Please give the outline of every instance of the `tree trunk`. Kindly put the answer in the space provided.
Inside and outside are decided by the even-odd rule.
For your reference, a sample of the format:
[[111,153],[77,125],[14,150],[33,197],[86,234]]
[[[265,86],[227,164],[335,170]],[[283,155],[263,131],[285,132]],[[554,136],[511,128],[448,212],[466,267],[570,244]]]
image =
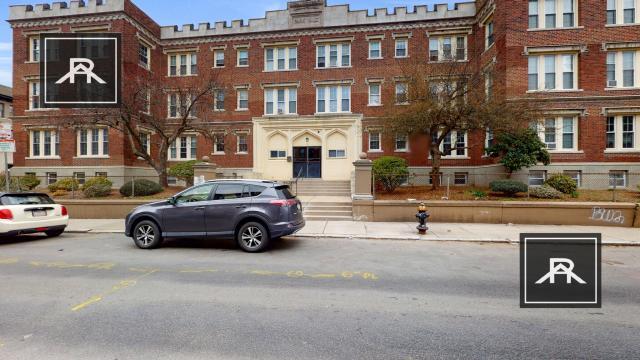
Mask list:
[[439,175],[441,163],[441,155],[439,150],[439,146],[437,145],[431,145],[432,164],[431,177],[432,186],[432,190],[437,190],[440,184],[440,180]]
[[168,154],[166,150],[161,150],[159,154],[158,158],[154,167],[158,175],[159,183],[163,188],[167,188],[168,186],[167,162]]

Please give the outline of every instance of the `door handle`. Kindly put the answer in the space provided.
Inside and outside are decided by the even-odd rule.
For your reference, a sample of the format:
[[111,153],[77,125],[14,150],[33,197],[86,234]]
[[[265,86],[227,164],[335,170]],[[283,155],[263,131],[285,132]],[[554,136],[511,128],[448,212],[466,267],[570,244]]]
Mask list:
[[205,207],[197,207],[193,209],[196,211],[201,211],[205,209]]
[[235,208],[245,208],[248,206],[244,205],[237,205],[239,206],[235,206]]

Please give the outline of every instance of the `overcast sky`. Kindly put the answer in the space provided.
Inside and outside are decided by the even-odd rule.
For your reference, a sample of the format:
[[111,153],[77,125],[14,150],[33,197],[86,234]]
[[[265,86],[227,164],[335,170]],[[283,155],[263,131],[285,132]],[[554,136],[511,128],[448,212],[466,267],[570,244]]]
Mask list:
[[[266,10],[286,9],[287,0],[156,0],[133,0],[137,5],[161,25],[178,25],[204,22],[229,21],[237,19],[245,19],[263,17]],[[424,5],[432,6],[437,3],[445,3],[454,4],[452,0],[432,0],[422,1],[416,0],[412,1],[404,0],[329,0],[327,4],[332,5],[349,3],[352,10],[369,9],[386,7]],[[0,26],[0,84],[11,86],[12,31],[8,23],[4,22]],[[8,5],[14,5],[43,3],[47,0],[0,0],[0,19],[6,20],[8,16]],[[460,0],[457,2],[466,2],[470,0]]]

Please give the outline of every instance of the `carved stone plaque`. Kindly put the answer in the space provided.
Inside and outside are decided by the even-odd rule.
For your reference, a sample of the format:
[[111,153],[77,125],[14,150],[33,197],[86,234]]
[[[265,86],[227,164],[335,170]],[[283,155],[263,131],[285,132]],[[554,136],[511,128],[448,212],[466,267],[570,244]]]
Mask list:
[[292,28],[317,27],[323,26],[323,13],[325,5],[325,0],[300,0],[287,3],[290,15],[289,20],[289,26]]

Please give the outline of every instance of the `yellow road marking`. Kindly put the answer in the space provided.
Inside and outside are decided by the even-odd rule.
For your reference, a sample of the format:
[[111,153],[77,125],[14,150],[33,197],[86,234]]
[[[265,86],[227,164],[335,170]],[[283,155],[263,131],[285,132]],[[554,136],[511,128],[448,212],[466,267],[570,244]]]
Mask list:
[[254,270],[250,272],[251,274],[258,275],[270,276],[271,275],[280,275],[280,273],[269,271],[258,270]]
[[107,296],[111,295],[123,289],[136,285],[138,281],[145,277],[151,275],[159,270],[155,269],[134,278],[130,279],[124,280],[115,285],[108,291],[103,294],[95,295],[91,297],[86,301],[71,308],[73,312],[80,310],[90,305],[98,302],[102,300]]
[[215,269],[214,269],[186,269],[178,271],[181,273],[214,273],[219,271]]
[[19,259],[15,258],[10,258],[6,259],[0,259],[0,264],[3,265],[15,264],[19,262]]
[[106,263],[84,264],[72,264],[64,262],[65,261],[50,262],[30,261],[29,264],[36,267],[42,267],[64,269],[83,268],[101,270],[111,270],[117,265],[114,263]]
[[313,275],[309,275],[313,278],[322,278],[327,279],[332,278],[336,278],[337,275],[335,274],[315,274]]
[[102,297],[98,296],[95,296],[82,303],[75,306],[70,310],[74,312],[86,307],[87,306],[100,301],[102,300]]

